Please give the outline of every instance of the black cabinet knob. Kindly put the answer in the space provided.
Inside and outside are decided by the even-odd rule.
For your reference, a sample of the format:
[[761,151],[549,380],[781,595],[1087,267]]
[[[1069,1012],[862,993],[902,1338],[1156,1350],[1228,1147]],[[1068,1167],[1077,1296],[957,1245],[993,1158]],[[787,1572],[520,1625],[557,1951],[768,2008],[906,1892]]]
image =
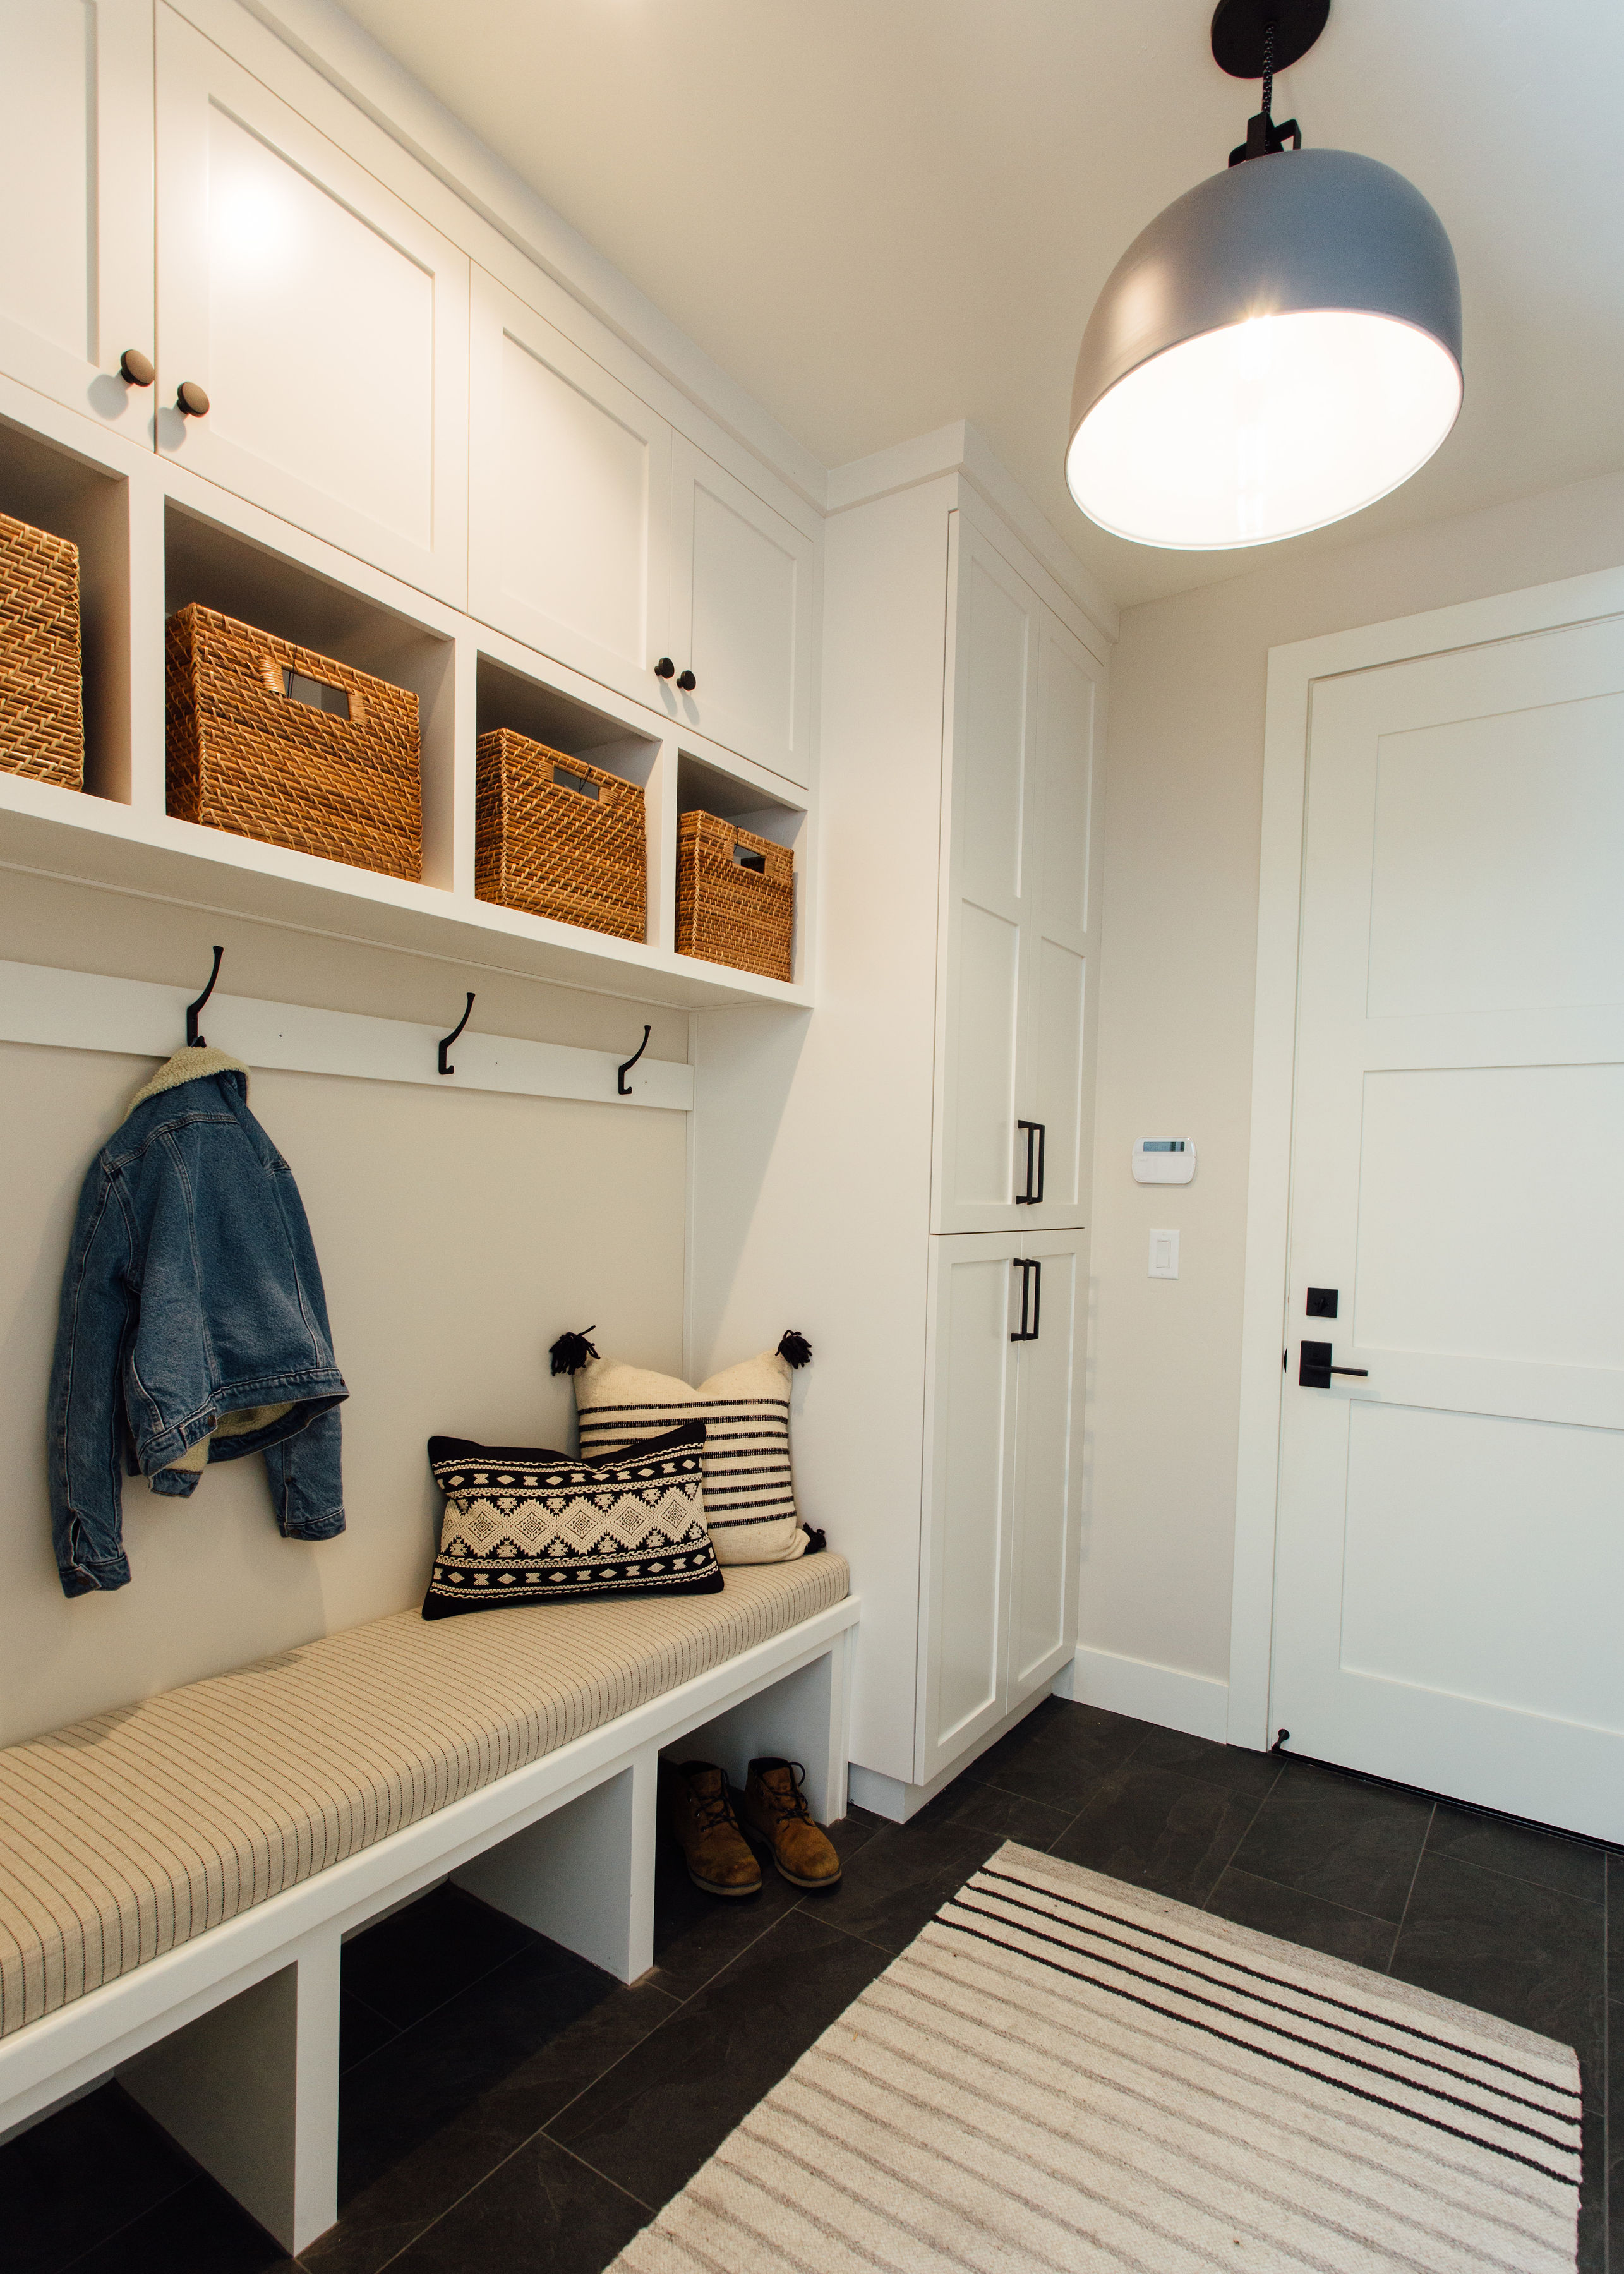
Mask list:
[[662,681],[667,681],[673,678],[675,673],[675,665],[670,657],[661,657],[654,666],[655,675]]
[[695,676],[691,669],[686,669],[677,678],[676,686],[684,692],[691,692],[695,689],[697,684]]
[[177,405],[187,417],[202,417],[207,415],[210,409],[210,400],[205,388],[197,382],[183,381],[178,388],[177,394]]
[[135,348],[124,350],[118,368],[120,376],[130,385],[145,388],[153,384],[155,377],[155,367],[150,358]]

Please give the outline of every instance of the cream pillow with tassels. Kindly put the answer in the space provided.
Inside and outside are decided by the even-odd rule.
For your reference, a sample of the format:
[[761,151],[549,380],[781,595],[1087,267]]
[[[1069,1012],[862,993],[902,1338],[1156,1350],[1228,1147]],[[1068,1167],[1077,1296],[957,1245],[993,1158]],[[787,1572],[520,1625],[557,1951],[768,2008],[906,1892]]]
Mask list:
[[697,1419],[704,1422],[703,1494],[707,1530],[720,1565],[786,1562],[823,1547],[823,1534],[802,1528],[794,1499],[789,1437],[791,1370],[808,1363],[813,1352],[803,1337],[792,1329],[777,1345],[693,1387],[680,1380],[598,1356],[588,1331],[560,1336],[550,1352],[552,1373],[574,1376],[583,1457],[609,1454]]

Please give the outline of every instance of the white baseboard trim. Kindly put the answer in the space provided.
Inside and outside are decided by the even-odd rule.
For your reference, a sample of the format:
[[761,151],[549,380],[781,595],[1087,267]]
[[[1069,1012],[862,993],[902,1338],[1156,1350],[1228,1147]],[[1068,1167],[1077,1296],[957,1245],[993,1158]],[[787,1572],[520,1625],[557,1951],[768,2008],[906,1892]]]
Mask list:
[[1053,1694],[1221,1743],[1226,1741],[1229,1687],[1227,1682],[1079,1645],[1071,1667],[1056,1678]]

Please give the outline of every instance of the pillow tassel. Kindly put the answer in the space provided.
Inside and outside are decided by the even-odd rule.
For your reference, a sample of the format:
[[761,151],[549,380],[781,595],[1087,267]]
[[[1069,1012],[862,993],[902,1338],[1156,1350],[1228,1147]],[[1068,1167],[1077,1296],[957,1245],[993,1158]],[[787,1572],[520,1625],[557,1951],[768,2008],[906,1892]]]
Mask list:
[[793,1370],[807,1366],[813,1357],[812,1348],[806,1337],[798,1330],[791,1329],[786,1332],[777,1348],[776,1355],[784,1359]]
[[600,1355],[588,1337],[596,1329],[590,1327],[583,1332],[565,1332],[554,1342],[550,1350],[551,1374],[555,1376],[561,1374],[571,1375],[583,1367],[589,1359],[596,1359]]

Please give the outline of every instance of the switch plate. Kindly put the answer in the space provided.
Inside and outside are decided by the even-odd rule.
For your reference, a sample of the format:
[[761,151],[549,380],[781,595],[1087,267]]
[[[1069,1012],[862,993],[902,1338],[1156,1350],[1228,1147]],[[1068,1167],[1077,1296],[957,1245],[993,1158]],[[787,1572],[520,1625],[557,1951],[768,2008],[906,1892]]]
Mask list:
[[1148,1277],[1177,1280],[1179,1274],[1179,1233],[1177,1230],[1152,1228],[1149,1236]]

